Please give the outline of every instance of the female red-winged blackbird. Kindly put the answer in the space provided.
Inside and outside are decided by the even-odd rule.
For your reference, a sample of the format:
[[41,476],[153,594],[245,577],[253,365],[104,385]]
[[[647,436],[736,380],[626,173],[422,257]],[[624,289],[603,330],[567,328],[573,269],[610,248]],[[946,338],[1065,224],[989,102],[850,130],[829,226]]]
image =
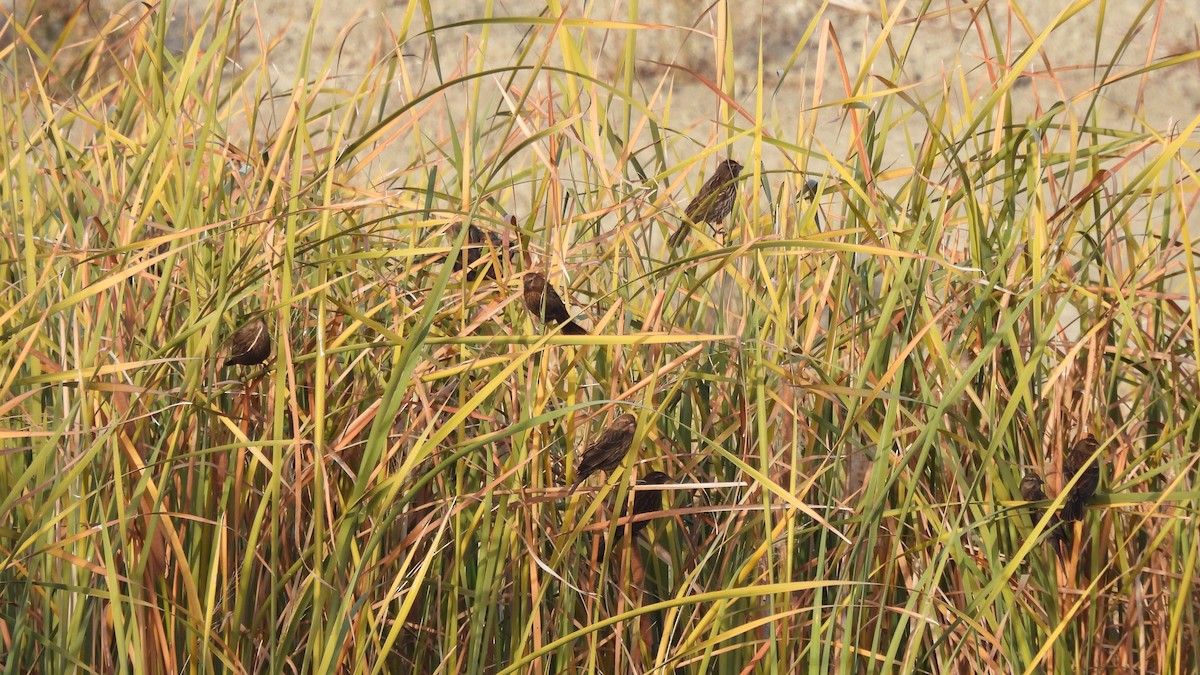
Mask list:
[[1061,519],[1069,522],[1083,520],[1086,505],[1095,494],[1099,483],[1099,456],[1092,460],[1092,456],[1099,447],[1099,443],[1093,436],[1089,435],[1077,441],[1063,461],[1063,473],[1064,486],[1079,473],[1079,478],[1066,497],[1060,515]]
[[[633,501],[632,515],[636,516],[662,510],[664,491],[660,489],[640,490],[634,492]],[[655,471],[648,474],[639,482],[637,486],[660,485],[665,484],[671,481],[670,477],[662,472]],[[629,523],[632,538],[636,538],[649,524],[650,520],[644,520]],[[620,525],[616,530],[613,541],[614,545],[620,540],[626,529],[625,525]],[[620,513],[620,518],[626,518],[627,510],[624,506]]]
[[235,333],[230,340],[229,357],[225,362],[225,366],[241,365],[252,366],[261,364],[271,355],[271,339],[266,321],[260,318],[246,324]]
[[[467,237],[459,257],[454,260],[453,269],[457,271],[465,267],[467,280],[475,280],[481,276],[494,280],[498,277],[496,269],[502,259],[507,258],[511,261],[515,252],[510,242],[509,246],[504,246],[503,240],[496,234],[487,232],[472,224],[468,224]],[[451,237],[457,237],[461,227],[461,223],[455,223],[450,226]],[[515,226],[515,217],[509,216],[509,223]]]
[[569,318],[569,314],[564,303],[554,288],[547,283],[545,277],[539,273],[529,272],[525,274],[523,296],[525,305],[530,312],[545,323],[556,324],[562,324],[562,333],[568,335],[586,335],[587,331]]
[[632,444],[637,427],[637,418],[632,414],[627,413],[619,416],[601,433],[600,437],[585,450],[577,465],[575,488],[596,471],[610,472],[619,466]]
[[737,179],[743,166],[730,158],[719,164],[715,172],[704,184],[686,208],[683,222],[669,240],[670,247],[678,246],[683,240],[692,225],[702,223],[719,224],[732,212],[738,188]]
[[[633,499],[633,517],[662,510],[663,506],[664,491],[660,489],[635,491]],[[670,482],[671,478],[665,473],[655,471],[645,476],[638,486],[660,485]],[[632,531],[632,539],[636,539],[649,523],[648,519],[643,521],[628,523]],[[619,524],[614,535],[612,545],[616,546],[625,534],[626,524]],[[603,559],[607,547],[602,539],[599,543],[599,559]],[[627,517],[627,509],[623,506],[620,512],[620,520]]]
[[[1043,480],[1036,472],[1029,471],[1023,476],[1020,486],[1021,495],[1024,500],[1030,502],[1046,501],[1048,498],[1043,489]],[[1053,516],[1047,526],[1049,540],[1060,554],[1064,553],[1069,543],[1069,534],[1058,516]],[[1035,525],[1041,518],[1042,514],[1041,510],[1034,507],[1031,512],[1031,518]]]

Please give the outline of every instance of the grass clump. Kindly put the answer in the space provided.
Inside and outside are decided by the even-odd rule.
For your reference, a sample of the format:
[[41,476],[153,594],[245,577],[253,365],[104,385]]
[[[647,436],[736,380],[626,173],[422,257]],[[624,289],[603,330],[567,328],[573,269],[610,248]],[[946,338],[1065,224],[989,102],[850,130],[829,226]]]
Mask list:
[[[1077,14],[1103,10],[1082,0],[1039,27],[1011,3],[1005,17],[984,10],[968,17],[979,65],[962,61],[939,78],[909,79],[908,53],[948,20],[932,9],[871,18],[875,33],[855,58],[818,13],[773,76],[762,43],[723,1],[682,27],[657,23],[629,3],[624,17],[550,3],[542,15],[438,24],[431,2],[412,1],[362,68],[348,75],[316,45],[319,22],[287,28],[292,54],[245,4],[215,2],[181,26],[168,5],[130,6],[101,26],[41,44],[13,14],[0,57],[4,287],[0,288],[0,653],[6,672],[983,672],[1188,671],[1200,664],[1196,503],[1200,330],[1192,233],[1198,117],[1160,125],[1146,105],[1113,112],[1115,91],[1197,66],[1198,51],[1137,54],[1138,36],[1162,27],[1145,12],[1113,44],[1096,31],[1091,85],[1076,95],[1047,50]],[[1044,542],[1063,488],[1061,461],[1076,439],[1096,436],[1102,487],[1061,559]],[[742,163],[741,193],[724,233],[698,223],[678,250],[665,245],[691,195],[726,156]],[[566,499],[579,451],[623,412],[639,422],[625,463]],[[634,479],[657,470],[672,477],[663,517],[601,558]],[[543,271],[590,334],[567,336],[532,321],[520,299],[523,273]],[[221,368],[233,332],[263,318],[274,348],[265,364]],[[680,38],[711,52],[710,70],[639,58],[639,43]],[[1026,507],[1018,490],[1026,469],[1046,475],[1052,502]],[[482,243],[491,273],[469,274],[451,264]],[[800,65],[814,53],[818,77],[808,86]]]

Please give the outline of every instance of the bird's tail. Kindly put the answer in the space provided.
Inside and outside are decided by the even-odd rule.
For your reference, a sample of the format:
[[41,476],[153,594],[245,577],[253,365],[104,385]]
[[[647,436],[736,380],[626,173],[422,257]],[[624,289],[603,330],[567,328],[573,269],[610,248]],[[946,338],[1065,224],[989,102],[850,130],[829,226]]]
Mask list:
[[[598,552],[598,560],[602,561],[608,548],[603,532],[601,532],[600,536]],[[625,526],[621,525],[615,531],[612,542],[612,548],[615,550],[620,550],[616,547],[622,540],[622,536]]]
[[1050,533],[1049,540],[1056,554],[1060,561],[1065,561],[1070,553],[1072,541],[1072,536],[1070,526],[1071,524],[1055,517],[1050,526]]
[[568,321],[562,325],[562,334],[579,336],[589,334],[586,330],[578,324],[573,321]]
[[577,490],[583,483],[586,478],[586,476],[583,478],[577,478],[575,482],[571,486],[567,495],[566,498],[568,502]]

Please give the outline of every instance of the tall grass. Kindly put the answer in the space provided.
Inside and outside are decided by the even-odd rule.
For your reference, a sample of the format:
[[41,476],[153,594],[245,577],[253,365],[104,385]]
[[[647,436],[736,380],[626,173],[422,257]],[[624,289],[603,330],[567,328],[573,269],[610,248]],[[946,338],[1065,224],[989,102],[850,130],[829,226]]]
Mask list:
[[[436,24],[436,4],[413,0],[367,65],[349,75],[315,46],[316,22],[287,29],[300,46],[285,58],[248,4],[215,2],[182,35],[169,7],[132,5],[100,27],[69,24],[58,40],[39,43],[19,13],[4,26],[0,153],[4,284],[0,291],[0,658],[6,672],[724,672],[1186,672],[1200,668],[1197,478],[1200,331],[1193,234],[1198,116],[1155,129],[1156,110],[1113,110],[1109,89],[1197,67],[1200,53],[1136,54],[1135,35],[1160,29],[1161,7],[1152,4],[1107,52],[1096,34],[1095,85],[1064,102],[1035,99],[1023,75],[1065,92],[1043,48],[1075,13],[1104,9],[1079,0],[1046,26],[1029,25],[1018,7],[972,13],[964,49],[986,56],[916,86],[904,80],[909,46],[937,38],[937,8],[874,18],[875,36],[853,59],[819,13],[806,28],[786,69],[768,74],[761,45],[772,27],[747,35],[723,0],[686,26],[656,24],[634,1],[612,9],[550,1],[541,16],[491,15],[455,27]],[[1023,470],[1036,469],[1058,488],[1062,452],[1086,432],[1102,440],[1103,484],[1070,553],[1058,561],[1017,491]],[[663,244],[688,198],[723,155],[746,164],[741,200],[725,235],[698,226],[679,252]],[[636,474],[665,469],[680,485],[642,543],[596,557]],[[566,498],[576,452],[621,410],[637,413],[641,428],[626,466]],[[520,301],[520,273],[545,269],[594,335],[570,339],[532,325]],[[499,281],[466,278],[444,262],[466,243],[447,226],[466,219],[515,243],[520,255],[499,260]],[[225,340],[247,317],[266,315],[277,347],[266,367],[218,369]],[[706,70],[640,58],[646,43],[682,35],[712,56]],[[800,66],[812,56],[842,77],[806,88]],[[489,48],[500,31],[520,31],[519,50],[499,54]],[[680,111],[697,95],[712,101],[711,122]],[[1028,29],[1029,48],[1013,47],[1012,25]]]

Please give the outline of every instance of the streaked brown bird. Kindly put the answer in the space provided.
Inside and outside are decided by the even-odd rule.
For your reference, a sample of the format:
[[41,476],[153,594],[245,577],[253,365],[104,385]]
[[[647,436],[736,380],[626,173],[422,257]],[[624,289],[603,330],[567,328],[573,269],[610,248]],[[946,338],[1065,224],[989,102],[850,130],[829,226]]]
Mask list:
[[[1021,495],[1024,500],[1030,502],[1038,502],[1048,500],[1043,488],[1044,482],[1040,475],[1032,471],[1027,471],[1023,477],[1020,486]],[[1058,516],[1053,516],[1047,526],[1048,539],[1060,554],[1064,552],[1069,543],[1069,535]],[[1042,511],[1035,507],[1031,507],[1031,518],[1035,525],[1042,518]]]
[[1064,486],[1078,474],[1078,480],[1066,496],[1060,515],[1062,520],[1070,522],[1083,520],[1085,508],[1097,490],[1099,483],[1099,456],[1092,460],[1092,456],[1099,447],[1099,442],[1090,434],[1076,442],[1064,459],[1063,465],[1064,475]]
[[260,318],[246,324],[233,335],[230,341],[229,356],[224,366],[242,365],[251,366],[262,364],[270,356],[272,344],[267,324],[264,319]]
[[585,451],[579,459],[576,469],[575,487],[577,487],[596,471],[610,472],[619,466],[631,447],[637,427],[637,418],[632,414],[626,413],[617,417]]
[[[453,270],[467,269],[465,275],[468,280],[474,280],[480,277],[497,280],[497,268],[505,257],[512,261],[515,252],[511,240],[506,247],[502,238],[494,233],[487,232],[472,224],[467,225],[467,236],[461,251],[461,255],[453,261]],[[454,223],[449,227],[451,237],[456,238],[461,229],[461,223]],[[515,217],[509,215],[508,222],[515,227]]]
[[685,209],[684,221],[669,240],[670,247],[678,246],[684,239],[693,224],[707,223],[718,225],[732,212],[738,189],[737,179],[743,167],[741,164],[731,159],[726,159],[718,165],[714,173],[702,186],[700,190]]
[[587,331],[572,320],[564,303],[555,289],[549,285],[542,274],[534,272],[527,272],[524,278],[523,299],[529,312],[546,324],[562,324],[562,333],[568,335],[587,335]]

